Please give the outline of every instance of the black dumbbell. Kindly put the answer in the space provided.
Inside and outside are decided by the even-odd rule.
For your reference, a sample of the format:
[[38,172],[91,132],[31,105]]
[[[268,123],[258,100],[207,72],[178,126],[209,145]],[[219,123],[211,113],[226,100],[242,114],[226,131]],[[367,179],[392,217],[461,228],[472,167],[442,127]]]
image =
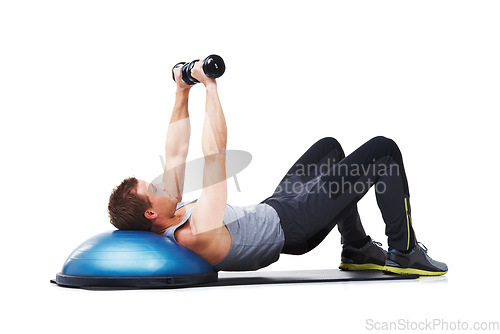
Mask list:
[[[210,77],[215,79],[223,75],[225,71],[225,64],[223,60],[220,56],[216,55],[211,55],[203,60],[203,70],[206,76]],[[174,69],[182,65],[181,72],[181,78],[186,84],[193,85],[200,82],[191,76],[191,71],[195,64],[199,60],[195,60],[189,63],[181,62],[176,64],[172,69],[172,75],[175,82]]]

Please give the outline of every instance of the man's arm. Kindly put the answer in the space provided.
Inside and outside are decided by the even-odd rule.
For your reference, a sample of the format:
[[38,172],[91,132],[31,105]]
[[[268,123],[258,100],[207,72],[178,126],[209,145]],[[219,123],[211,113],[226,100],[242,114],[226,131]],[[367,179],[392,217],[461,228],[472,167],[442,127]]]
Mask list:
[[182,200],[182,196],[185,173],[185,163],[189,148],[190,130],[190,124],[188,108],[188,99],[191,86],[184,84],[180,78],[180,68],[176,68],[174,71],[176,77],[177,87],[174,106],[167,132],[165,148],[165,168],[162,181],[168,196],[176,197],[179,202]]
[[226,157],[227,131],[225,119],[218,95],[216,80],[205,76],[201,67],[201,62],[197,62],[192,71],[192,76],[204,84],[206,89],[206,109],[202,135],[202,148],[205,160],[203,175],[203,189],[191,216],[190,220],[191,230],[194,235],[207,232],[212,236],[215,234],[220,233],[223,226],[223,219],[226,208],[227,200],[227,188],[225,163]]

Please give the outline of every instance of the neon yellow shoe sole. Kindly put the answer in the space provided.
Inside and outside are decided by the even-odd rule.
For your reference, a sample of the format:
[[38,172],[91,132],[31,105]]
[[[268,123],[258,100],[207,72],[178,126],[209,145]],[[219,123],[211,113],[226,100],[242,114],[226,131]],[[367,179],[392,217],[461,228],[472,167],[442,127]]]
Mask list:
[[412,268],[404,268],[388,266],[385,266],[384,271],[387,272],[397,274],[417,274],[423,276],[438,276],[446,274],[449,271],[447,270],[443,272],[435,272],[418,269]]
[[369,270],[384,270],[385,266],[369,263],[362,264],[342,263],[339,265],[339,269],[344,270],[356,271]]

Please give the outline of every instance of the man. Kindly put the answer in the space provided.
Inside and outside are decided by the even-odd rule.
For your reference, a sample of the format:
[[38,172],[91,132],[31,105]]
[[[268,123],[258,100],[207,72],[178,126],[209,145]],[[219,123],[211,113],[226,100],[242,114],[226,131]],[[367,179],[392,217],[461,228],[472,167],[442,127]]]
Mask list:
[[[167,133],[165,152],[165,170],[161,184],[155,185],[133,178],[125,179],[111,194],[108,208],[111,222],[119,229],[146,230],[161,234],[192,250],[212,265],[215,270],[257,270],[277,261],[281,253],[292,254],[303,254],[315,248],[337,224],[341,234],[343,246],[340,268],[347,270],[362,270],[375,269],[399,274],[442,275],[448,271],[446,264],[435,261],[428,256],[426,247],[417,242],[412,224],[409,191],[401,154],[395,142],[384,137],[373,138],[346,157],[338,141],[330,137],[323,138],[311,146],[296,162],[281,181],[273,195],[255,205],[240,207],[227,204],[227,189],[225,168],[227,131],[224,114],[218,96],[216,80],[204,75],[201,62],[197,62],[190,74],[204,85],[206,92],[206,109],[202,137],[202,147],[205,161],[203,173],[203,188],[199,199],[188,203],[182,200],[186,156],[188,152],[190,133],[188,98],[191,87],[180,80],[180,68],[173,69],[177,85],[175,103]],[[361,224],[356,204],[371,187],[375,186],[377,201],[385,223],[389,246],[388,253],[366,234]]]

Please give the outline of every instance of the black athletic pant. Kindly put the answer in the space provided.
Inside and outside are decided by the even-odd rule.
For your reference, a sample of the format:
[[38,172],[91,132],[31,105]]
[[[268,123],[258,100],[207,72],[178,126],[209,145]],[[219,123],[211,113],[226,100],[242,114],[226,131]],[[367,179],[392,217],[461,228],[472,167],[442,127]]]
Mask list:
[[376,199],[386,226],[385,230],[389,246],[402,251],[410,249],[416,244],[416,238],[411,223],[411,212],[409,200],[409,191],[400,150],[393,140],[383,137],[375,137],[346,157],[342,148],[335,138],[325,137],[313,144],[297,161],[290,169],[271,196],[262,201],[270,205],[277,211],[285,237],[285,243],[282,253],[293,254],[303,254],[315,248],[337,224],[342,237],[342,243],[354,242],[366,237],[357,209],[357,203],[368,191],[371,187],[375,185]]

